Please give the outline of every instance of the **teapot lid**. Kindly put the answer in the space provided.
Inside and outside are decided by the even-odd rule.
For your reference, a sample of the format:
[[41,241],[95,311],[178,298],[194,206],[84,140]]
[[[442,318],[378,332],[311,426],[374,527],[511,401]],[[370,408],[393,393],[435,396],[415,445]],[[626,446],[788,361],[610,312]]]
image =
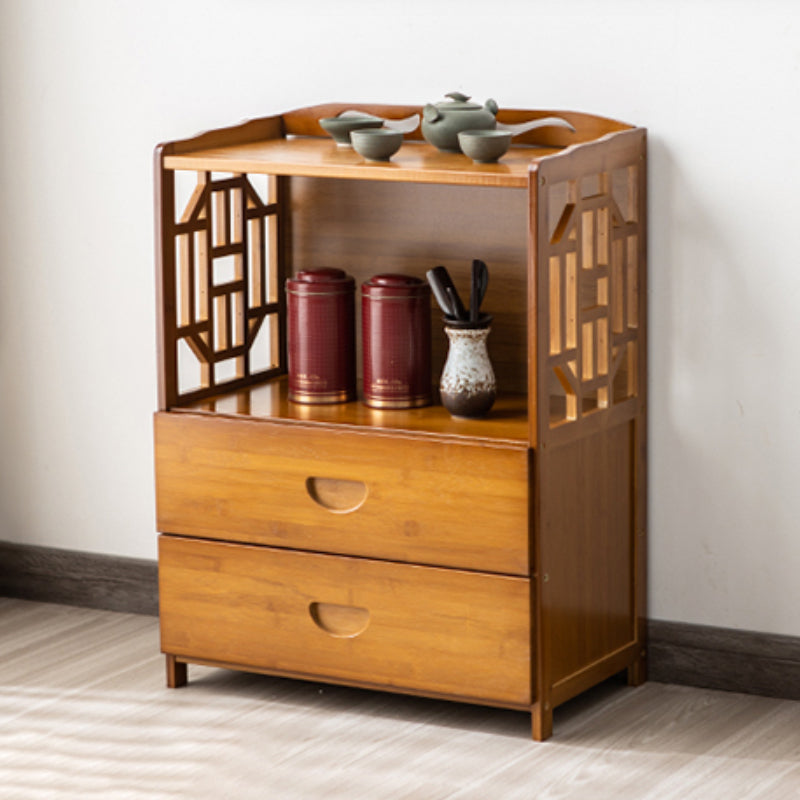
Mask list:
[[414,276],[403,274],[387,273],[374,276],[369,280],[369,285],[399,287],[414,286],[424,284],[424,281]]
[[473,110],[483,108],[478,103],[470,102],[470,97],[459,92],[451,92],[445,95],[450,100],[445,100],[435,104],[436,109],[457,110]]

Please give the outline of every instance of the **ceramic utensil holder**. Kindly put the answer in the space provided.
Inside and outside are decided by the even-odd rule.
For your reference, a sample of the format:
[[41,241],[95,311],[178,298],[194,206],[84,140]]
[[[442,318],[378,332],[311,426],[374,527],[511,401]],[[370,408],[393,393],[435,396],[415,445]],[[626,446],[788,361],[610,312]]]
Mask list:
[[445,318],[445,332],[449,341],[448,353],[440,383],[441,402],[454,418],[478,418],[488,415],[496,396],[496,379],[487,348],[487,341],[491,328],[491,315],[482,315],[477,322],[457,322]]

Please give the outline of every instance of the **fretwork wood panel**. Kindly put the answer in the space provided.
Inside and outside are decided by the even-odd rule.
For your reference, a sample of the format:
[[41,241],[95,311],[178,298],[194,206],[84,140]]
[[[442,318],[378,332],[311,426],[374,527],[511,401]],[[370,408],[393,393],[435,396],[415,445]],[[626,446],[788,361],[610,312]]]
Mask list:
[[[166,369],[166,393],[173,400],[203,397],[254,380],[263,380],[283,370],[283,348],[281,344],[278,241],[278,204],[275,199],[277,181],[271,178],[268,183],[270,202],[264,202],[246,175],[217,176],[209,172],[198,172],[196,185],[182,211],[165,201],[161,210],[165,246],[160,254],[164,291],[174,302],[165,305],[172,317],[164,327],[171,340],[163,343],[170,368]],[[172,183],[170,194],[175,197],[174,173],[165,172],[161,179]]]
[[643,335],[640,324],[643,297],[644,225],[643,213],[644,183],[643,138],[635,131],[628,136],[619,136],[611,156],[592,160],[592,146],[543,161],[538,171],[538,257],[537,272],[539,335],[545,340],[538,343],[538,392],[540,408],[550,410],[539,418],[539,440],[545,442],[554,430],[566,423],[579,423],[598,411],[616,409],[615,421],[635,416],[642,388],[640,382]]

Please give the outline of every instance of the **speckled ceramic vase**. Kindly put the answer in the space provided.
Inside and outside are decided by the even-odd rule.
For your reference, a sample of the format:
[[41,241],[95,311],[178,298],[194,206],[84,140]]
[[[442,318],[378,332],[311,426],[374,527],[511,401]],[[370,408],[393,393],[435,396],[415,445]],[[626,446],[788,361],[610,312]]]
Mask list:
[[490,329],[491,317],[485,316],[476,323],[455,325],[445,324],[445,331],[449,340],[449,349],[440,383],[440,391],[442,404],[454,418],[479,418],[485,416],[493,405],[496,395],[496,378],[488,355],[487,340]]

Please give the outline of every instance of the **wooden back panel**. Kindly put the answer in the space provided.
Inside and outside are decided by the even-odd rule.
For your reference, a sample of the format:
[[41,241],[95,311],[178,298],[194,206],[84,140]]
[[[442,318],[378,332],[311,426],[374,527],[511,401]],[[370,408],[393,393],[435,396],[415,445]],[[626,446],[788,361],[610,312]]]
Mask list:
[[[527,211],[527,192],[483,187],[461,187],[302,178],[292,178],[290,187],[291,225],[289,236],[289,272],[319,266],[340,267],[355,277],[357,284],[357,314],[360,322],[360,285],[374,275],[388,272],[414,275],[424,280],[426,271],[440,264],[448,268],[464,303],[468,306],[470,269],[473,258],[484,259],[491,273],[483,310],[494,316],[488,347],[501,392],[526,393]],[[441,311],[432,298],[433,381],[437,383],[447,351]]]

